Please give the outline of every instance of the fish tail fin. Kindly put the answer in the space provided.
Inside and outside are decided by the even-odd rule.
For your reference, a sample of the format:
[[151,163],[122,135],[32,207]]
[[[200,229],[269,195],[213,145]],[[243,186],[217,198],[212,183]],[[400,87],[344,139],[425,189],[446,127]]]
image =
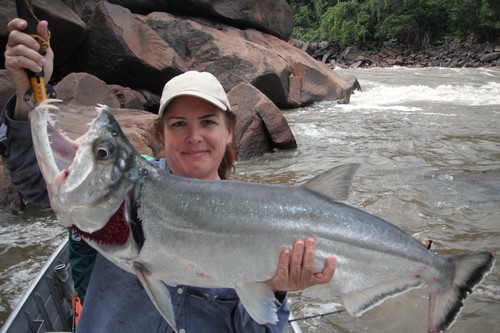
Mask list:
[[443,290],[431,293],[429,299],[428,332],[435,333],[443,331],[450,327],[453,323],[462,309],[464,300],[492,269],[495,261],[494,256],[488,252],[475,252],[473,253],[449,257],[455,268],[455,272],[450,286]]

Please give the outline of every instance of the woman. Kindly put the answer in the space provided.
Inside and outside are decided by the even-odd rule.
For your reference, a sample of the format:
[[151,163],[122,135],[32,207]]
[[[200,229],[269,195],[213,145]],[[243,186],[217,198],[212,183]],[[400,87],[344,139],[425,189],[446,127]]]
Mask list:
[[[226,179],[234,167],[236,156],[232,143],[233,134],[236,118],[230,110],[230,105],[223,88],[214,76],[208,73],[188,72],[173,79],[166,84],[162,96],[158,119],[156,126],[158,134],[163,136],[166,158],[153,162],[162,169],[179,176],[203,179]],[[315,244],[313,239],[297,240],[291,251],[285,248],[277,259],[278,264],[276,275],[266,282],[275,292],[276,298],[281,304],[278,309],[278,325],[259,325],[251,319],[232,289],[207,289],[185,286],[168,286],[171,296],[179,332],[280,332],[286,323],[289,312],[285,292],[301,290],[310,286],[330,281],[334,272],[334,258],[329,258],[322,272],[314,273]],[[173,332],[155,308],[135,275],[125,272],[98,254],[96,259],[77,332]],[[32,38],[20,32],[25,26],[22,20],[16,19],[9,23],[10,36],[6,52],[6,67],[16,86],[17,94],[16,106],[12,100],[6,110],[9,129],[8,141],[11,148],[18,139],[19,131],[10,131],[10,126],[25,126],[24,145],[30,140],[29,127],[24,123],[29,109],[19,97],[28,87],[24,67],[35,71],[44,66],[46,75],[52,72],[52,53],[49,49],[45,57],[41,57]],[[47,22],[42,22],[38,24],[39,34],[46,36]],[[29,198],[25,185],[21,180],[16,186]],[[23,164],[37,163],[25,158]],[[15,179],[16,169],[9,168]]]

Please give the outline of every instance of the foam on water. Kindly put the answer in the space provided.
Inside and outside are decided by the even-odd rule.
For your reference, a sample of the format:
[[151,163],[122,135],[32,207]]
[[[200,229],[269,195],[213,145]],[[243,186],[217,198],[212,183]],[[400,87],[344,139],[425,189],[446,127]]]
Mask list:
[[350,101],[351,105],[360,106],[368,106],[372,108],[389,105],[396,106],[425,101],[427,103],[432,102],[456,104],[478,105],[493,105],[500,104],[500,83],[496,82],[490,82],[482,86],[462,85],[454,85],[446,84],[433,87],[422,85],[396,86],[384,85],[371,86],[367,84],[366,90],[353,94]]
[[[388,109],[388,105],[400,110],[416,111],[419,102],[434,103],[464,104],[469,106],[494,105],[500,105],[500,71],[493,69],[481,69],[473,71],[450,69],[428,69],[412,70],[397,68],[386,70],[377,70],[366,72],[360,70],[356,71],[356,75],[363,91],[357,91],[351,96],[350,105],[338,106],[351,109],[357,107],[369,107],[373,109]],[[390,82],[393,70],[407,72],[405,84]],[[353,74],[348,70],[339,70],[338,74]],[[483,81],[485,76],[492,79],[487,82]],[[461,74],[457,80],[457,72]]]

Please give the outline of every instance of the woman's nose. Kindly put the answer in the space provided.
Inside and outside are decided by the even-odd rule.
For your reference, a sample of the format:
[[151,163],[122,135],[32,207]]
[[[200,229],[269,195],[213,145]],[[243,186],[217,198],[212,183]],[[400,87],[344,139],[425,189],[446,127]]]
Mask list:
[[187,139],[188,142],[200,142],[202,139],[202,137],[200,129],[198,126],[190,126],[188,130],[188,134]]

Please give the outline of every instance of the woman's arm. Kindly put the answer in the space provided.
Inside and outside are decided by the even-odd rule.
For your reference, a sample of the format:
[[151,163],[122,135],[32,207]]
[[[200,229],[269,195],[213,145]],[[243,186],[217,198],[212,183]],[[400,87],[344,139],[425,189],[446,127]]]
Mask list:
[[[10,180],[16,189],[29,201],[35,204],[48,206],[49,202],[45,183],[39,169],[33,149],[30,126],[28,121],[28,114],[31,108],[24,102],[23,97],[30,87],[30,84],[26,70],[28,69],[34,72],[40,72],[44,67],[45,78],[48,82],[52,73],[53,65],[53,53],[49,46],[44,55],[39,53],[40,45],[34,38],[22,31],[28,26],[26,21],[16,18],[8,23],[9,35],[5,52],[5,67],[16,90],[16,95],[7,102],[3,109],[1,118],[3,139],[1,143],[5,166],[9,173]],[[37,26],[37,34],[46,39],[48,35],[47,22],[42,20]]]
[[6,104],[2,111],[2,121],[3,125],[6,130],[6,140],[1,143],[5,146],[3,156],[4,164],[9,173],[10,180],[16,190],[20,192],[23,197],[30,202],[37,205],[48,206],[50,205],[45,182],[41,174],[36,158],[33,147],[29,122],[27,121],[17,121],[13,119],[13,116],[16,100],[13,96]]

